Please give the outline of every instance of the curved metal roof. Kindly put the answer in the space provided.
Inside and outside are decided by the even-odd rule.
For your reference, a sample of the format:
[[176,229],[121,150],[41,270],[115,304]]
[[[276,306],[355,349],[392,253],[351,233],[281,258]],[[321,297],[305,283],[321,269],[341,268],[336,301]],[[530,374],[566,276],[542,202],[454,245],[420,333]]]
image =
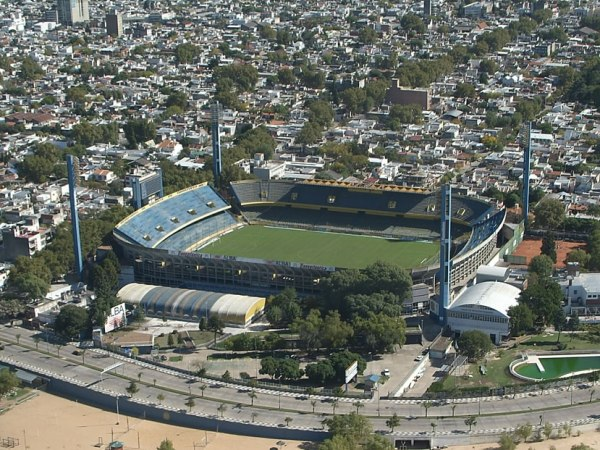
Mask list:
[[204,291],[148,285],[135,283],[131,283],[120,289],[117,295],[126,303],[138,305],[148,314],[168,317],[175,319],[196,321],[203,317],[209,317],[216,314],[227,324],[244,325],[264,309],[265,302],[264,298]]
[[508,318],[507,312],[510,307],[517,305],[517,300],[521,291],[517,288],[506,283],[498,282],[484,282],[476,284],[468,288],[450,305],[449,310],[464,309],[469,309],[482,306],[493,310]]

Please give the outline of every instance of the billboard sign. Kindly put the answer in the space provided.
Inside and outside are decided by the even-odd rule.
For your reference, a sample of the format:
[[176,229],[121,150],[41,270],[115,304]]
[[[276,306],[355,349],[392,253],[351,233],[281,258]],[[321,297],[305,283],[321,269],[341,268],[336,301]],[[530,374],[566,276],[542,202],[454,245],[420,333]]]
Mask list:
[[357,376],[358,372],[358,363],[359,362],[355,361],[345,370],[345,382],[346,384],[350,382],[353,378]]
[[104,328],[104,332],[107,333],[114,330],[126,325],[126,310],[125,305],[126,304],[122,303],[111,308],[110,312],[106,320]]

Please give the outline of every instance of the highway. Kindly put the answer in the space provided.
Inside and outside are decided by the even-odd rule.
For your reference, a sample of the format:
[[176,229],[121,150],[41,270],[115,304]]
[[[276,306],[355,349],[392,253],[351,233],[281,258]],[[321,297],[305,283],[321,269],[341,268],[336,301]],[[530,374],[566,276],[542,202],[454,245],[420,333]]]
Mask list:
[[[44,341],[35,342],[32,337],[40,332],[19,328],[0,327],[0,340],[5,348],[0,353],[0,362],[6,362],[37,372],[54,374],[69,382],[110,393],[115,396],[115,414],[118,396],[128,396],[126,389],[132,380],[137,382],[140,391],[132,396],[136,402],[151,404],[174,410],[187,409],[185,402],[192,395],[196,404],[189,413],[215,418],[223,416],[223,420],[249,422],[275,427],[285,426],[288,417],[290,428],[322,430],[323,420],[333,414],[346,414],[357,410],[356,399],[306,396],[257,388],[253,407],[249,388],[185,375],[173,370],[159,368],[146,362],[113,355],[98,349],[89,349],[81,356],[72,355],[76,347],[69,345],[60,348]],[[463,420],[470,415],[477,416],[477,423],[471,434],[492,435],[528,422],[535,426],[548,422],[558,426],[568,422],[575,424],[600,422],[598,403],[600,388],[587,384],[542,393],[518,395],[514,398],[489,397],[480,399],[473,398],[459,399],[454,403],[442,404],[425,409],[421,401],[414,400],[373,398],[361,401],[358,412],[370,418],[376,431],[388,432],[385,420],[395,413],[401,418],[401,424],[395,430],[394,436],[411,436],[425,434],[438,436],[464,434],[469,431]],[[225,403],[226,409],[218,408]],[[165,397],[159,401],[159,394]]]

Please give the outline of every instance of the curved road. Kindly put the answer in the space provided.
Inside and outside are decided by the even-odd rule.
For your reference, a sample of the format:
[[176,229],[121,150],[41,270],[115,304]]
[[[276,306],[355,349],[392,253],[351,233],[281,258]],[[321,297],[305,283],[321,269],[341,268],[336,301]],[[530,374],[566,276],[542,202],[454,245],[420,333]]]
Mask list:
[[[132,379],[136,381],[140,389],[133,398],[140,403],[158,404],[175,409],[186,409],[185,402],[190,395],[194,396],[195,404],[192,413],[205,416],[223,416],[223,420],[254,422],[270,426],[280,427],[285,424],[285,418],[291,418],[290,428],[322,430],[322,420],[332,414],[346,414],[357,410],[356,399],[339,398],[336,403],[332,398],[316,396],[309,397],[257,388],[254,400],[248,395],[249,388],[180,374],[176,371],[160,368],[145,362],[117,356],[98,349],[88,349],[83,356],[73,356],[74,346],[69,345],[59,348],[44,341],[35,342],[33,338],[38,332],[25,329],[1,327],[0,340],[6,348],[0,354],[0,361],[8,362],[24,368],[58,375],[64,379],[90,388],[112,393],[115,397],[127,395],[126,388]],[[512,398],[491,397],[479,399],[457,399],[454,403],[430,407],[427,411],[420,401],[413,400],[373,398],[361,401],[358,411],[371,419],[375,430],[387,431],[385,420],[395,412],[402,420],[394,435],[399,437],[432,434],[436,436],[463,435],[469,430],[464,421],[467,416],[478,416],[473,434],[494,435],[528,422],[535,426],[548,422],[557,426],[565,423],[578,424],[600,421],[599,409],[596,398],[600,398],[600,389],[587,384],[565,389],[534,394],[522,394]],[[226,411],[217,410],[222,403],[227,405]],[[165,397],[161,402],[157,398],[159,393]],[[198,388],[206,384],[204,391]]]

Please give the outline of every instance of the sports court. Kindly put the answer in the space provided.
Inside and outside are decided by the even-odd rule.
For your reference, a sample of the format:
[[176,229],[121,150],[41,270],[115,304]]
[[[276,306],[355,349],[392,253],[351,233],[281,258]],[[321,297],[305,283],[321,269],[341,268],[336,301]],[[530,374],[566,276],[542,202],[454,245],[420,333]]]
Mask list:
[[377,261],[383,261],[393,263],[405,268],[410,268],[433,263],[437,259],[439,252],[439,242],[403,241],[369,236],[296,229],[270,227],[253,225],[245,227],[223,236],[216,241],[202,248],[199,252],[204,253],[262,259],[273,261],[282,261],[347,268],[363,268]]
[[[532,258],[541,254],[542,240],[541,238],[527,238],[521,242],[512,255],[518,257],[524,257],[524,265],[528,265]],[[557,261],[554,268],[565,268],[567,256],[571,251],[578,249],[584,249],[585,251],[586,244],[581,242],[561,241],[556,240]]]

